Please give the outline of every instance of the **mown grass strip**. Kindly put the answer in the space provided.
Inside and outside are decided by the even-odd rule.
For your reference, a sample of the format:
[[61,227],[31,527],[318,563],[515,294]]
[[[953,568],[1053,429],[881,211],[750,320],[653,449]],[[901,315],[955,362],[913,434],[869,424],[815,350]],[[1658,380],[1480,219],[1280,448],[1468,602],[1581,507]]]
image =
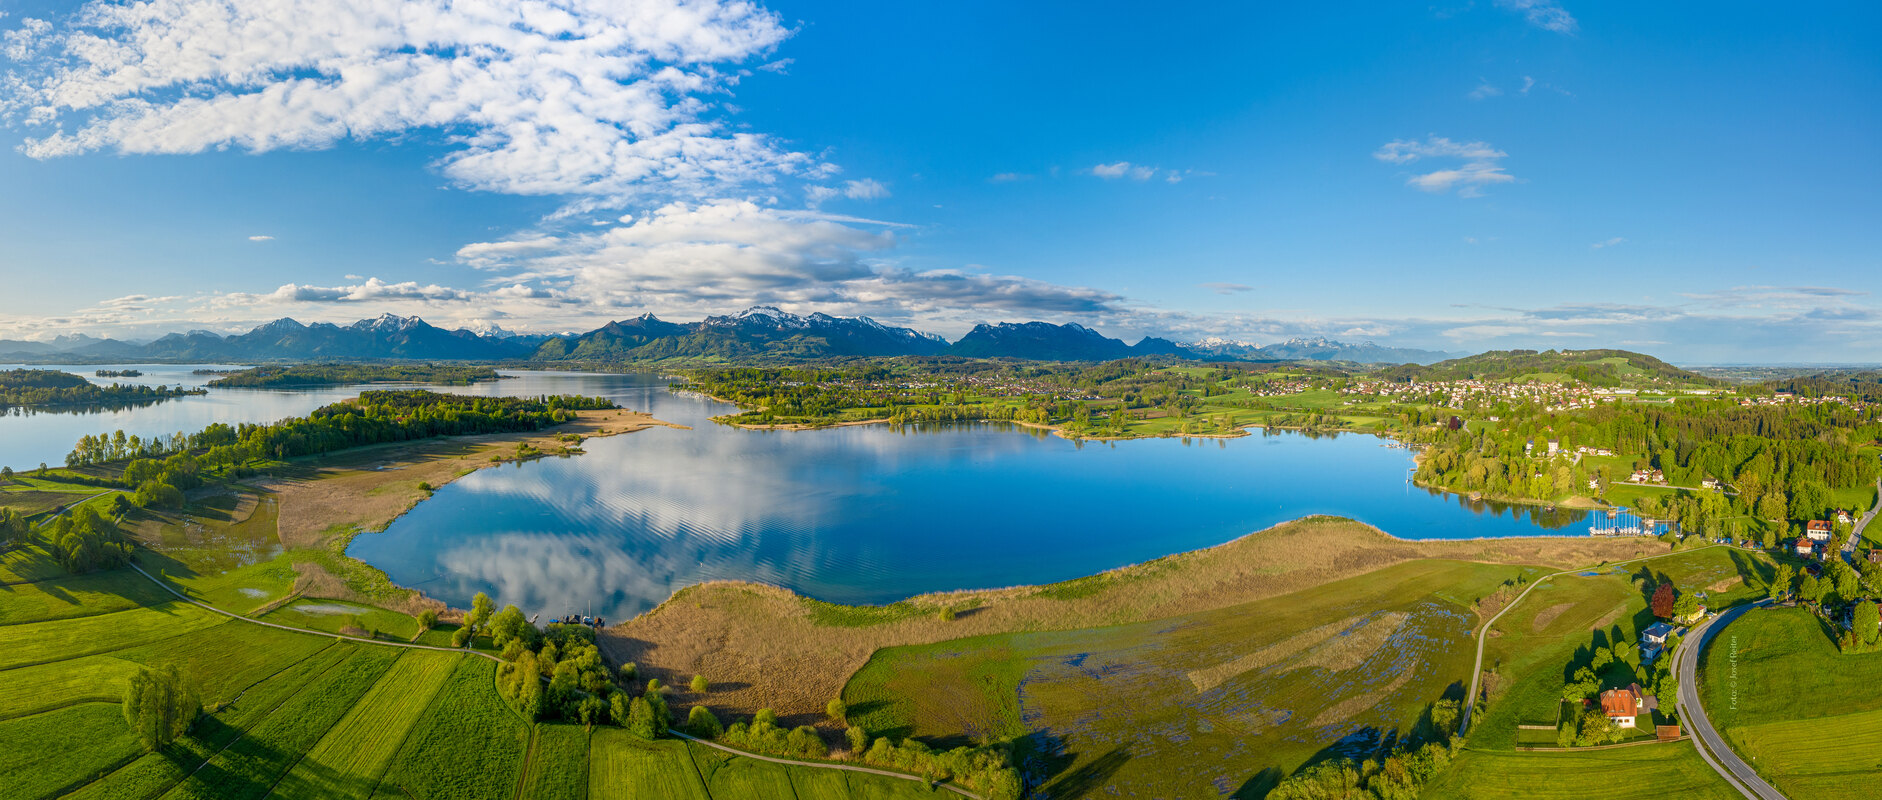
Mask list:
[[287,798],[366,798],[372,796],[382,775],[412,729],[451,674],[461,655],[407,649],[403,655],[353,707],[281,780],[268,796]]
[[356,648],[347,659],[292,696],[228,748],[219,753],[164,797],[168,798],[214,798],[262,798],[312,748],[375,687],[401,654],[396,650],[345,645]]
[[81,618],[0,626],[0,669],[67,660],[87,655],[129,648],[208,627],[222,620],[220,616],[186,603],[171,601],[152,606]]
[[589,794],[590,800],[611,800],[631,798],[666,798],[670,800],[714,800],[685,751],[686,743],[674,741],[651,742],[639,739],[620,728],[598,728],[590,739]]
[[161,603],[170,599],[168,593],[126,570],[67,577],[63,579],[11,585],[0,587],[0,626],[91,616]]
[[77,659],[0,671],[0,708],[0,720],[40,713],[84,702],[116,702],[121,699],[126,681],[139,667],[137,663],[107,655],[97,655]]
[[218,713],[200,720],[191,733],[161,751],[147,754],[69,795],[74,800],[148,800],[172,788],[291,697],[356,650],[353,645],[328,643],[327,647],[248,688],[231,704]]
[[40,714],[0,722],[0,777],[0,795],[23,800],[55,796],[105,773],[137,755],[141,746],[126,723],[119,703],[86,703]]
[[582,726],[562,724],[542,724],[536,726],[536,742],[519,798],[531,800],[586,800],[588,792],[589,731]]
[[1428,783],[1420,795],[1423,800],[1494,800],[1502,797],[1542,800],[1631,800],[1658,800],[1675,797],[1685,800],[1738,800],[1739,795],[1697,755],[1691,744],[1682,742],[1584,752],[1500,752],[1468,750],[1456,757],[1451,768]]
[[507,706],[495,689],[495,663],[482,658],[460,658],[426,713],[411,730],[376,793],[386,797],[450,798],[454,800],[501,800],[515,794],[531,727]]

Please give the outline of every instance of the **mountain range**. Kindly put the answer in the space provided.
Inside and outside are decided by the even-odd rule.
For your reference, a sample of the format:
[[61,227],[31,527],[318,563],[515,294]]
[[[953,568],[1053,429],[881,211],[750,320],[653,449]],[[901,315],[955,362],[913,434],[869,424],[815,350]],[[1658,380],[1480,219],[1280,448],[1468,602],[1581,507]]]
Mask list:
[[1265,347],[1213,337],[1189,344],[1149,336],[1132,345],[1074,323],[982,323],[953,344],[934,334],[881,324],[867,317],[835,317],[819,313],[799,316],[764,305],[687,324],[668,322],[649,314],[613,322],[586,333],[557,336],[517,335],[491,327],[486,333],[438,328],[417,317],[382,316],[342,326],[328,323],[304,324],[286,317],[231,336],[200,330],[170,334],[145,344],[71,334],[43,342],[0,340],[0,361],[127,361],[202,362],[340,360],[453,360],[569,362],[626,362],[677,359],[734,360],[915,355],[1044,360],[1097,361],[1139,356],[1158,356],[1194,360],[1338,360],[1371,363],[1430,363],[1450,354],[1380,346],[1369,342],[1355,345],[1324,339],[1294,339]]

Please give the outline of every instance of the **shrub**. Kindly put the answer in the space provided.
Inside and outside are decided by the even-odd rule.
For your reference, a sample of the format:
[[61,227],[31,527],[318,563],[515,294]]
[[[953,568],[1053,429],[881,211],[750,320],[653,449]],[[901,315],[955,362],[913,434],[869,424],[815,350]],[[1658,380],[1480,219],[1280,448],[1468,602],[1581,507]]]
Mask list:
[[435,627],[438,621],[438,614],[436,610],[427,608],[421,611],[416,618],[418,624],[421,631],[429,630]]
[[465,648],[472,639],[474,634],[472,629],[468,626],[459,628],[452,634],[452,647]]
[[710,685],[708,679],[702,675],[696,674],[692,679],[690,683],[690,688],[692,692],[700,694],[708,692]]
[[706,707],[702,705],[695,705],[690,709],[686,725],[687,732],[702,739],[716,739],[724,733],[724,729],[716,716]]
[[845,737],[853,754],[860,756],[865,753],[868,748],[870,738],[866,729],[860,726],[851,725],[845,729]]
[[826,706],[825,712],[830,719],[841,722],[846,721],[848,711],[847,706],[841,698],[831,699]]
[[660,732],[655,720],[655,712],[646,697],[634,698],[628,705],[628,713],[625,725],[629,732],[638,737],[649,740],[657,738]]

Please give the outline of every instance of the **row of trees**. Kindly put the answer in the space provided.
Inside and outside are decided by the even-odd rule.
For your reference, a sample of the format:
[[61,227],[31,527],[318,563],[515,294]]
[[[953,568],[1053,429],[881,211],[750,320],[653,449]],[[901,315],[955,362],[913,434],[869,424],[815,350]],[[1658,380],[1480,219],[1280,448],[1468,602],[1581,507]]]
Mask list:
[[304,417],[291,418],[270,424],[210,425],[197,434],[142,440],[119,432],[111,436],[83,437],[67,459],[68,466],[92,465],[130,458],[154,458],[185,451],[203,451],[200,459],[212,468],[262,459],[278,459],[332,452],[353,447],[443,436],[532,431],[568,421],[575,411],[614,408],[614,402],[601,398],[572,396],[506,397],[474,397],[417,390],[374,390],[362,392],[357,399],[325,406]]
[[73,574],[118,568],[129,562],[134,548],[134,542],[117,524],[88,507],[80,507],[61,516],[43,530],[48,551],[63,568]]
[[208,385],[214,387],[274,387],[384,383],[421,383],[459,385],[498,380],[500,375],[491,367],[456,364],[305,364],[286,366],[264,366],[233,372],[211,380]]
[[1442,700],[1432,706],[1417,732],[1380,756],[1360,761],[1342,757],[1311,764],[1282,780],[1266,795],[1271,800],[1415,800],[1426,782],[1445,771],[1463,744],[1462,738],[1455,735],[1461,706],[1456,700]]

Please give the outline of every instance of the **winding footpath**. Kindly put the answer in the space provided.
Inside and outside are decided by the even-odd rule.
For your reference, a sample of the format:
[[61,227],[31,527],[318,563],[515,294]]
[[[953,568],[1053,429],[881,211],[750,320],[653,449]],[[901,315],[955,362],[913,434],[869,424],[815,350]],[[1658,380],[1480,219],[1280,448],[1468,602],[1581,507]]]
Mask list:
[[1677,701],[1683,722],[1702,758],[1746,797],[1755,800],[1785,800],[1785,796],[1758,775],[1751,766],[1730,749],[1711,723],[1701,704],[1697,674],[1698,659],[1712,638],[1740,615],[1754,608],[1767,605],[1770,600],[1762,600],[1750,605],[1734,607],[1702,622],[1690,630],[1673,656],[1679,684]]

